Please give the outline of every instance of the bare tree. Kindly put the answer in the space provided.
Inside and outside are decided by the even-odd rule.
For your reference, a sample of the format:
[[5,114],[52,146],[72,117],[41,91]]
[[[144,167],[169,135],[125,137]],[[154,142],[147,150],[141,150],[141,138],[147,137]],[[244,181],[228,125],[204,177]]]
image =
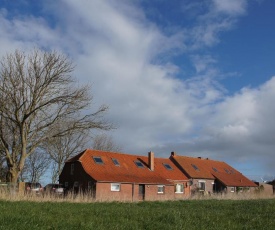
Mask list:
[[22,181],[26,181],[26,180],[33,183],[35,182],[39,182],[41,178],[45,173],[48,168],[49,168],[51,160],[48,154],[46,154],[43,150],[43,149],[38,148],[36,151],[27,158],[23,169],[20,176]]
[[[78,131],[90,129],[102,129],[107,130],[111,128],[110,124],[103,120],[103,114],[109,109],[105,106],[102,106],[92,113],[87,113],[91,108],[92,96],[89,94],[90,90],[90,86],[78,86],[77,82],[70,76],[74,68],[67,57],[55,52],[47,52],[36,50],[27,55],[23,52],[17,51],[2,58],[0,66],[0,151],[3,152],[8,166],[8,180],[12,182],[16,182],[20,173],[23,169],[26,158],[33,154],[37,147],[49,139],[62,136],[72,131]],[[59,121],[64,119],[68,121],[67,125],[60,129],[54,128]]]
[[117,144],[114,141],[112,137],[105,134],[99,134],[94,137],[92,148],[98,150],[108,151],[117,152],[121,151],[122,147]]
[[6,181],[7,167],[5,163],[6,163],[5,160],[5,158],[4,157],[0,155],[0,181]]
[[[72,131],[70,132],[69,132],[65,135],[54,138],[47,142],[43,147],[48,154],[49,154],[52,161],[51,171],[52,183],[57,183],[58,180],[64,165],[67,160],[86,148],[87,142],[88,144],[89,138],[86,132],[78,132]],[[64,122],[63,125],[65,125]]]

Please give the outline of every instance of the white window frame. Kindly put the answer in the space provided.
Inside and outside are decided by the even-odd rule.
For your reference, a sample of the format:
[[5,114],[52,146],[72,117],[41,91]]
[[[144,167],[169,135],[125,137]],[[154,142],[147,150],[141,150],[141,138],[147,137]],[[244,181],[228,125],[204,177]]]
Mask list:
[[235,187],[231,187],[230,190],[230,192],[233,192],[231,193],[235,192]]
[[175,193],[179,193],[180,194],[184,193],[184,184],[180,183],[179,184],[175,184]]
[[121,184],[119,183],[111,183],[111,191],[118,192],[121,190]]
[[74,163],[71,164],[70,174],[73,175],[74,175]]
[[[204,180],[199,180],[198,183],[199,191],[206,191],[206,181]],[[200,187],[201,183],[204,183],[204,189],[201,189],[201,185]]]
[[[160,194],[164,194],[165,188],[165,186],[163,185],[158,185],[157,188],[158,188],[157,193]],[[162,188],[161,191],[158,189]]]

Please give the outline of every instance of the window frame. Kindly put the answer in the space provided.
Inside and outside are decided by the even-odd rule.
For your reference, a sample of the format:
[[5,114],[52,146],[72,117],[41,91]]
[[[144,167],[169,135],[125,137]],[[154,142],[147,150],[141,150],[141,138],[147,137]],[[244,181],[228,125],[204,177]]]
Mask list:
[[213,167],[212,168],[215,172],[219,172],[217,168]]
[[112,160],[115,166],[120,166],[120,165],[119,161],[115,158],[112,158]]
[[[100,165],[104,164],[104,163],[101,157],[99,156],[93,156],[93,159],[95,163]],[[96,160],[100,159],[100,162]]]
[[[120,192],[121,190],[121,184],[119,183],[111,183],[111,191],[114,192]],[[116,187],[117,185],[117,189]]]
[[[158,184],[157,189],[158,187],[157,194],[164,194],[165,190],[165,186],[163,185],[159,185]],[[161,191],[158,189],[162,188]]]
[[195,164],[191,164],[191,166],[192,166],[194,170],[199,171],[199,169]]
[[172,166],[171,165],[167,163],[163,163],[163,166],[168,170],[173,170]]
[[[198,181],[198,185],[199,191],[206,191],[206,182],[204,181]],[[204,184],[203,185],[203,186],[200,185]],[[203,188],[202,189],[202,187],[203,187]]]
[[[183,194],[184,192],[184,184],[182,183],[179,183],[175,184],[175,193],[178,194]],[[179,192],[177,188],[178,188],[179,185],[180,186],[180,190]]]
[[[141,161],[137,160],[133,162],[135,163],[135,165],[139,168],[144,168],[144,166]],[[139,164],[141,165],[138,165]]]

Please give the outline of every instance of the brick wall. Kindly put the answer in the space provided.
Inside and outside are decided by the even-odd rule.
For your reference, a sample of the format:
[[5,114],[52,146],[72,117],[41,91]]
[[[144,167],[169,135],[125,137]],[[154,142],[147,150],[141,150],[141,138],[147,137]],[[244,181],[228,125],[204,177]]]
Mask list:
[[200,186],[200,182],[206,183],[205,184],[205,193],[213,193],[213,189],[214,179],[213,180],[211,179],[193,179],[193,183],[191,187],[191,191],[195,192],[196,191],[200,191],[199,186]]
[[[121,183],[120,186],[120,191],[111,191],[111,184],[113,183],[97,183],[96,186],[96,200],[101,201],[138,201],[142,200],[141,196],[139,194],[139,185],[137,184],[125,184]],[[184,193],[175,193],[175,189],[174,185],[165,185],[164,188],[164,192],[162,193],[158,193],[158,185],[144,185],[145,190],[144,199],[146,201],[165,200],[184,199],[188,197],[190,193],[190,188],[188,187],[184,189]]]
[[[69,191],[80,192],[78,191],[86,192],[88,188],[88,184],[89,182],[94,185],[95,192],[93,194],[95,199],[99,201],[136,201],[143,200],[139,193],[139,184],[127,183],[120,183],[120,191],[111,191],[111,183],[95,182],[84,170],[80,162],[71,162],[65,164],[64,168],[59,178],[59,182],[63,184],[67,184],[67,190]],[[190,187],[186,187],[186,183],[184,183],[184,193],[175,193],[175,185],[164,185],[164,193],[158,193],[158,185],[144,185],[144,192],[145,190],[144,199],[146,201],[163,200],[186,199],[190,194]],[[71,171],[72,163],[74,168],[73,173]]]

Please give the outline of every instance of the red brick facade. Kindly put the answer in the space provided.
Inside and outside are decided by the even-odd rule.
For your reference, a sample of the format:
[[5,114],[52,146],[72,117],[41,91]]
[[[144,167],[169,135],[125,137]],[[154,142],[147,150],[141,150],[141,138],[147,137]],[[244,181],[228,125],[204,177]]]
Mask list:
[[59,182],[65,185],[68,191],[88,193],[97,201],[139,201],[143,200],[148,201],[184,199],[195,193],[210,194],[214,192],[228,192],[235,189],[236,191],[242,187],[257,187],[254,183],[246,178],[240,173],[225,163],[206,159],[177,156],[174,151],[169,159],[159,158],[155,158],[153,153],[149,152],[148,157],[127,154],[107,152],[94,150],[86,150],[68,161],[67,161],[59,178]]

